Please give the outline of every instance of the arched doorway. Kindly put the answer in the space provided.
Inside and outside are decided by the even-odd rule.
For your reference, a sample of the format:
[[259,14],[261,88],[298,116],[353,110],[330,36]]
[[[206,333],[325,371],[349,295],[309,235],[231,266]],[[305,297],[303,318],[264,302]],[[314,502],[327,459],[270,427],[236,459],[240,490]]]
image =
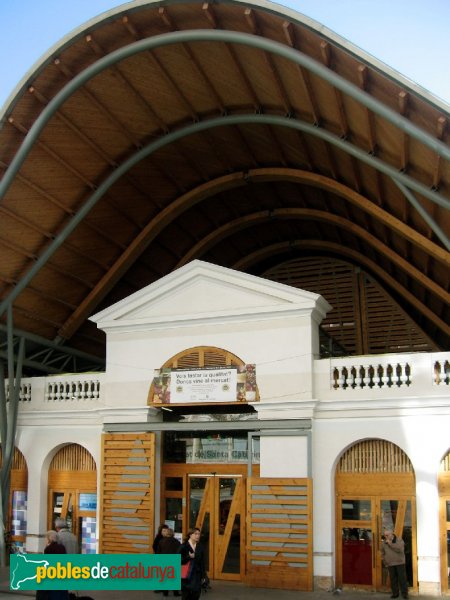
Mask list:
[[[208,419],[210,412],[217,421],[217,429],[213,431],[173,431],[164,433],[161,441],[162,447],[160,521],[168,523],[179,537],[193,526],[201,529],[207,569],[211,578],[239,581],[245,576],[245,524],[248,441],[247,431],[233,430],[222,431],[221,419],[255,409],[245,405],[251,392],[252,400],[259,399],[254,373],[251,366],[229,351],[217,347],[199,346],[184,350],[165,362],[150,389],[149,402],[157,405],[162,404],[176,411],[164,380],[176,371],[199,371],[206,369],[234,368],[237,374],[233,401],[220,403],[210,402],[188,403],[181,409],[187,421],[192,414],[196,420]],[[255,462],[259,462],[259,439],[254,441],[252,452]],[[259,475],[259,464],[253,464],[253,475]]]
[[55,455],[49,467],[48,480],[48,528],[53,530],[56,517],[60,517],[66,520],[69,528],[78,538],[81,552],[85,554],[96,553],[96,528],[97,492],[96,481],[97,477],[95,461],[90,453],[83,447],[77,444],[70,444],[61,448]]
[[441,462],[438,481],[439,488],[440,508],[440,534],[441,574],[441,587],[442,593],[450,593],[450,450]]
[[[17,448],[15,448],[11,467],[8,517],[7,524],[7,543],[10,547],[10,551],[14,552],[25,547],[27,527],[27,499],[28,471],[25,459],[21,451]],[[2,452],[0,447],[0,466],[2,463]]]
[[395,444],[380,439],[374,439],[356,443],[343,454],[337,467],[335,480],[336,492],[336,578],[338,586],[363,588],[386,592],[389,588],[388,573],[381,561],[381,536],[384,528],[392,528],[405,542],[406,567],[409,585],[412,589],[417,587],[416,533],[415,490],[415,477],[411,463],[405,453]]

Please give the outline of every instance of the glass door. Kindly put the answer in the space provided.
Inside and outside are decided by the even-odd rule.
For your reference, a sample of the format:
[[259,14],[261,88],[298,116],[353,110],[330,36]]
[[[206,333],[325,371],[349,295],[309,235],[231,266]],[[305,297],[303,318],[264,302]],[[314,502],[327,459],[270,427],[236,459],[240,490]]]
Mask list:
[[413,521],[411,501],[406,499],[386,499],[380,498],[378,502],[379,526],[378,546],[380,551],[378,554],[379,567],[377,570],[378,577],[377,582],[377,590],[383,590],[388,591],[390,588],[388,569],[381,564],[381,536],[385,530],[392,530],[395,534],[403,539],[405,546],[405,564],[408,586],[414,587],[413,566]]
[[244,486],[243,478],[239,475],[196,474],[188,476],[188,528],[197,527],[201,529],[201,541],[205,553],[207,570],[212,579],[240,580],[244,555],[241,542],[244,538],[242,529],[244,524],[243,512],[244,508]]
[[385,529],[393,530],[396,535],[402,537],[405,543],[406,570],[409,587],[415,587],[417,566],[415,559],[415,522],[414,505],[411,499],[397,497],[390,499],[378,496],[349,498],[340,496],[338,500],[339,511],[337,527],[338,533],[337,560],[337,584],[352,587],[366,587],[371,590],[382,591],[388,591],[390,587],[387,568],[383,566],[381,558],[381,537]]
[[376,564],[373,540],[373,503],[372,499],[350,498],[341,500],[341,522],[340,526],[341,560],[341,584],[345,586],[372,586]]
[[441,505],[441,585],[442,593],[447,594],[450,592],[450,500],[448,497],[440,499]]

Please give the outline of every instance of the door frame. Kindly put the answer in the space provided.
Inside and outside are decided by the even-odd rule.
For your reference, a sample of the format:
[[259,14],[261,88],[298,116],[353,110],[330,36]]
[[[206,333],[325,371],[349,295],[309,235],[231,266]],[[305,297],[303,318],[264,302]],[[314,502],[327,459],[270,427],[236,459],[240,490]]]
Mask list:
[[415,492],[415,479],[413,473],[338,473],[335,480],[336,490],[335,521],[336,585],[342,586],[343,573],[342,548],[342,523],[348,520],[342,519],[341,508],[342,499],[363,500],[372,500],[372,513],[370,521],[352,521],[354,527],[372,529],[372,585],[355,585],[353,587],[377,591],[387,591],[387,586],[382,582],[383,572],[381,561],[381,500],[411,501],[412,547],[412,570],[413,582],[412,591],[417,591],[418,587],[417,578],[417,530]]
[[441,593],[448,595],[450,592],[449,579],[450,561],[448,557],[448,539],[450,539],[450,521],[447,521],[447,503],[450,503],[450,471],[441,471],[439,474],[439,478],[440,530],[441,580]]
[[[184,540],[189,528],[189,503],[188,499],[189,489],[188,480],[189,476],[206,476],[218,478],[224,478],[239,477],[242,483],[242,494],[239,508],[241,517],[240,522],[240,575],[223,573],[215,577],[222,580],[245,581],[246,571],[245,545],[246,541],[246,495],[245,491],[247,476],[247,464],[209,464],[166,463],[161,466],[160,523],[166,522],[166,499],[173,498],[181,499],[182,513],[182,535]],[[166,481],[170,478],[182,478],[182,490],[172,491],[166,489]],[[255,476],[259,475],[259,465],[255,465],[254,472]],[[208,574],[213,579],[213,572]]]
[[[202,474],[192,473],[187,475],[187,511],[190,515],[191,490],[190,485],[191,480],[203,478],[207,479],[200,505],[200,509],[194,525],[202,531],[206,515],[209,515],[209,536],[208,540],[209,572],[212,579],[240,581],[245,570],[245,554],[244,550],[245,530],[245,478],[240,474],[230,474],[208,473]],[[239,573],[231,573],[224,571],[224,564],[233,532],[233,527],[236,516],[239,516]],[[229,512],[226,516],[226,521],[222,523],[221,504],[221,482],[227,479],[234,479],[236,483],[230,505]]]

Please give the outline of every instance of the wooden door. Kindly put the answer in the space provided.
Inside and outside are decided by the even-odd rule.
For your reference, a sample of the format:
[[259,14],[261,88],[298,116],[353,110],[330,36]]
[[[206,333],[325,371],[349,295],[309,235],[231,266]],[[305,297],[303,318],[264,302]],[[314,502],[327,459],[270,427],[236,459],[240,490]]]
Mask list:
[[245,539],[244,528],[244,498],[244,479],[241,475],[191,474],[188,477],[188,502],[187,511],[189,528],[198,527],[201,531],[201,541],[205,553],[206,565],[209,575],[213,579],[222,579],[239,581],[244,571],[244,554],[243,543]]
[[389,591],[388,571],[381,562],[381,537],[385,529],[391,529],[405,541],[406,569],[409,587],[416,588],[415,513],[415,504],[413,498],[402,496],[393,497],[371,496],[338,496],[337,553],[337,581],[339,586],[365,588],[378,591]]
[[441,519],[442,523],[441,530],[441,583],[442,593],[447,594],[450,592],[450,496],[448,497],[444,497],[440,499],[441,507]]

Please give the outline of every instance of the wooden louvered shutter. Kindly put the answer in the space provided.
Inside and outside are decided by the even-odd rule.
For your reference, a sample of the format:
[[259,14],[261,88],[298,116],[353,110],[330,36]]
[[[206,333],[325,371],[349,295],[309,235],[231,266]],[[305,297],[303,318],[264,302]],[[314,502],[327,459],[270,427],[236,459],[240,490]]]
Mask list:
[[100,553],[150,553],[153,540],[154,508],[155,433],[132,433],[122,434],[112,433],[103,435],[102,444],[102,468],[103,478],[101,486],[100,543]]

